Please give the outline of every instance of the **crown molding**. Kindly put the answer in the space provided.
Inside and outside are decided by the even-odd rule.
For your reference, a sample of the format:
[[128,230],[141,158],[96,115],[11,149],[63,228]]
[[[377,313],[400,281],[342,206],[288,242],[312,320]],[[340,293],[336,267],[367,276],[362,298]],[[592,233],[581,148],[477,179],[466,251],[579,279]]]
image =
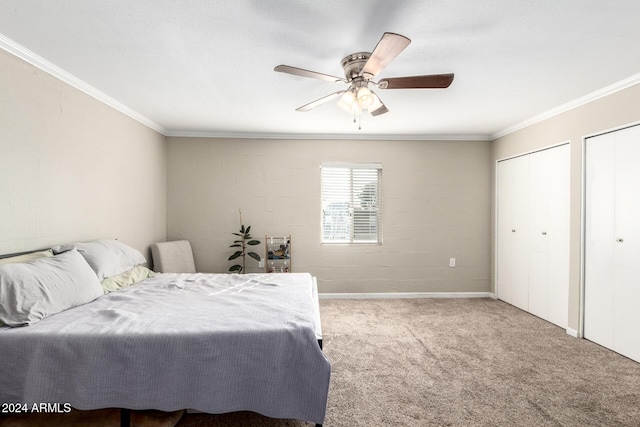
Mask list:
[[226,139],[262,139],[295,140],[375,140],[382,141],[386,140],[393,141],[405,140],[410,141],[491,141],[490,135],[482,134],[368,134],[364,133],[352,134],[313,134],[271,133],[261,133],[202,131],[176,130],[174,131],[168,131],[164,136],[171,137],[192,137]]
[[92,86],[69,73],[47,60],[2,34],[0,34],[0,48],[62,81],[137,121],[146,126],[166,136],[167,130],[161,126]]
[[591,102],[628,88],[640,83],[640,72],[627,78],[590,93],[586,95],[530,118],[526,120],[490,135],[490,139],[494,140],[512,133],[537,123],[561,114]]

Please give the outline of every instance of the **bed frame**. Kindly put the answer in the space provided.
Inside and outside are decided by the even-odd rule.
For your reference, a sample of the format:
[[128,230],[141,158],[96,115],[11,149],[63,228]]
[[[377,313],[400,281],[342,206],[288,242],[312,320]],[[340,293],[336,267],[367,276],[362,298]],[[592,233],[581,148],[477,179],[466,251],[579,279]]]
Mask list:
[[38,249],[20,252],[7,254],[0,254],[0,259],[8,258],[17,256],[24,255],[36,252],[45,251],[50,249],[52,248],[44,248],[42,249]]

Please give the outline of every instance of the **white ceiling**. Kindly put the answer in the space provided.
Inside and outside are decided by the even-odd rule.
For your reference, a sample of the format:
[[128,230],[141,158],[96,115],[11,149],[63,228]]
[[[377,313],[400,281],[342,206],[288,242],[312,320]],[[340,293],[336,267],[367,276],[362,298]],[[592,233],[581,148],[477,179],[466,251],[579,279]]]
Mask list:
[[[108,0],[0,0],[0,46],[64,79],[167,135],[338,137],[365,138],[491,138],[608,91],[640,82],[640,4],[639,0],[301,0]],[[449,89],[377,90],[391,112],[377,117],[362,116],[362,131],[332,101],[308,112],[295,112],[295,108],[345,87],[341,84],[273,72],[275,65],[284,64],[342,77],[340,61],[346,54],[372,50],[385,30],[408,36],[413,42],[377,78],[455,72],[455,80]]]

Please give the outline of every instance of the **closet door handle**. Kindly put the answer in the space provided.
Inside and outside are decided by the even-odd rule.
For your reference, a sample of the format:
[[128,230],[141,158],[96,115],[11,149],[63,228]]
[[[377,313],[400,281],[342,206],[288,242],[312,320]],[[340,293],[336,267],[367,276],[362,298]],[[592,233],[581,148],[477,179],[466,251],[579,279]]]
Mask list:
[[512,229],[511,232],[514,233],[517,231],[514,229]]
[[548,232],[543,231],[542,234],[543,235],[545,235],[546,237],[547,233]]
[[618,238],[617,240],[616,238],[616,242],[618,242],[622,243],[624,240],[622,238]]

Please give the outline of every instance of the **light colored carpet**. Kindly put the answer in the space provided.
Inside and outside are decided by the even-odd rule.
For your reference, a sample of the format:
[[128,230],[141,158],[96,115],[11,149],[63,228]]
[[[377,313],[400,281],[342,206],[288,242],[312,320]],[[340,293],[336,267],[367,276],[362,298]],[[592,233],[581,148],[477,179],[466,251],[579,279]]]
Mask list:
[[502,302],[486,299],[418,299],[414,300],[321,301],[327,355],[332,362],[333,373],[326,426],[378,425],[433,426],[640,426],[640,364],[587,341],[569,337],[564,330]]
[[[572,338],[562,329],[502,302],[488,299],[409,299],[405,300],[321,300],[325,352],[332,364],[332,377],[325,426],[554,426],[640,426],[640,364],[585,340]],[[177,427],[238,427],[242,426],[299,427],[313,425],[299,421],[276,420],[245,412],[221,415],[186,414],[177,423]],[[29,424],[4,424],[0,418],[0,426]],[[49,425],[70,425],[64,422]]]

